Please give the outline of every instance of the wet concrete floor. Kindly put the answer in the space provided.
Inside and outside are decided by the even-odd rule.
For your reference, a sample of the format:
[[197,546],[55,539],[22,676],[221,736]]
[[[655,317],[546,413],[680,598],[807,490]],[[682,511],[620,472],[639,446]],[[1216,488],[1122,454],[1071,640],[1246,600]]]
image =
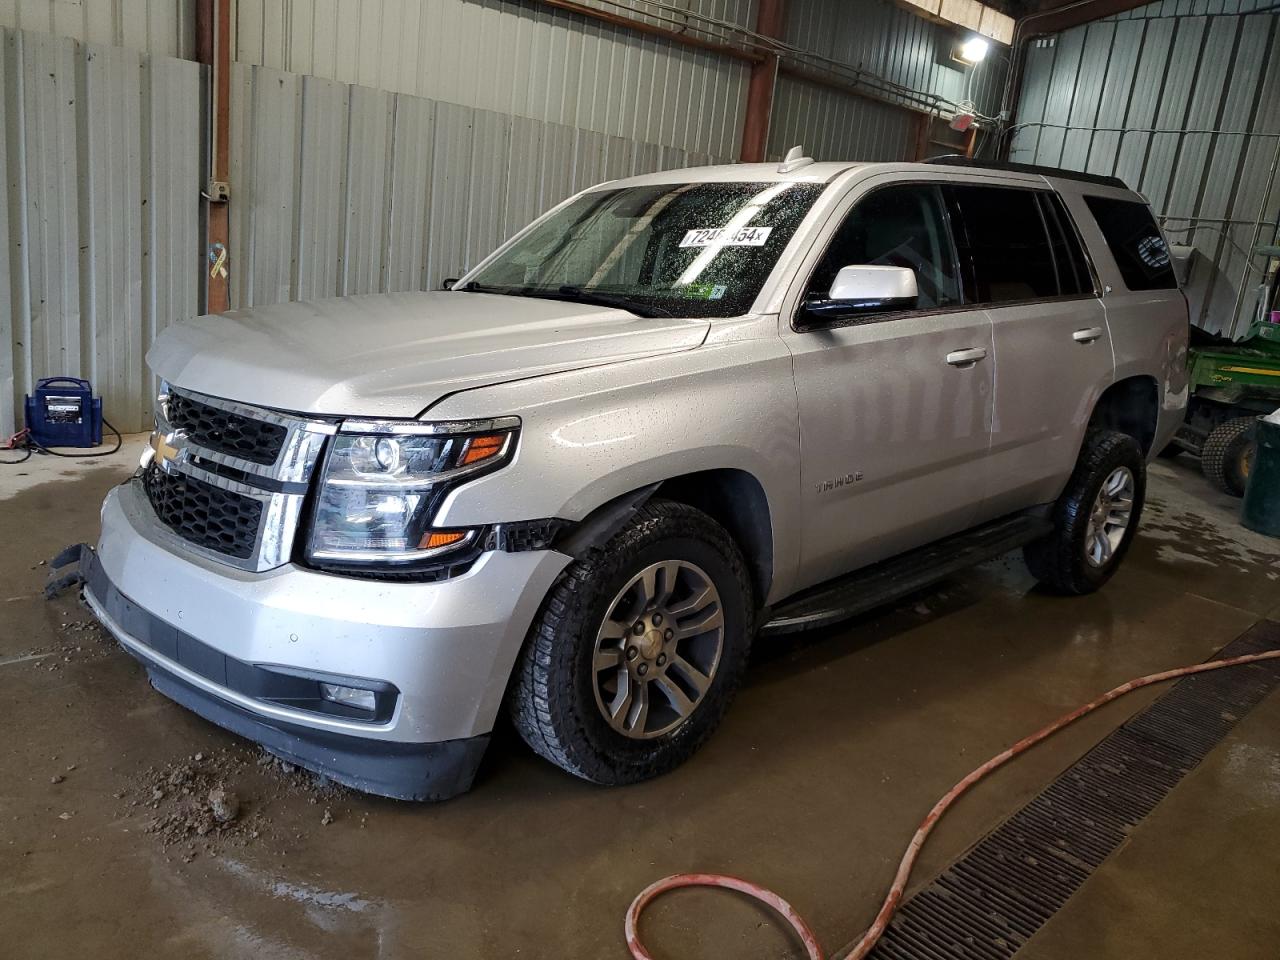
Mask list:
[[[100,498],[129,472],[124,456],[105,465],[43,463],[0,473],[0,707],[0,956],[18,958],[380,958],[624,958],[621,917],[635,891],[670,872],[701,870],[739,874],[768,885],[796,904],[831,950],[854,939],[872,916],[909,835],[936,797],[976,764],[1069,708],[1132,676],[1204,659],[1265,615],[1280,619],[1280,543],[1246,533],[1232,519],[1239,503],[1209,490],[1189,458],[1153,465],[1149,514],[1126,566],[1103,592],[1080,600],[1038,594],[1015,555],[996,561],[887,610],[830,631],[758,649],[744,689],[717,736],[690,764],[659,781],[624,789],[595,789],[530,756],[510,731],[500,731],[472,794],[434,807],[369,798],[258,762],[258,753],[152,692],[139,665],[96,633],[75,598],[39,599],[48,571],[40,562],[68,543],[95,538]],[[1273,696],[1242,722],[1022,952],[1039,960],[1193,956],[1274,958],[1280,950],[1280,916],[1274,901],[1280,851],[1280,697]],[[1094,715],[998,774],[963,800],[933,835],[916,874],[922,884],[1158,692],[1143,691]],[[644,920],[645,937],[656,956],[687,959],[799,957],[798,947],[768,914],[725,894],[689,890],[657,901]],[[218,784],[239,795],[242,810],[229,827],[181,813]]]

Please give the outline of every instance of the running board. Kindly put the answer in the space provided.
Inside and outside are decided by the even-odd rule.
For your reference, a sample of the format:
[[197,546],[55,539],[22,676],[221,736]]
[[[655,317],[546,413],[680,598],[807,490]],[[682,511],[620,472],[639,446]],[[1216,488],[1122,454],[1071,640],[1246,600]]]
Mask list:
[[1048,519],[1022,514],[995,521],[894,557],[811,589],[785,601],[771,611],[771,617],[760,630],[762,636],[775,635],[832,625],[903,597],[975,565],[994,558],[1049,534],[1054,527]]

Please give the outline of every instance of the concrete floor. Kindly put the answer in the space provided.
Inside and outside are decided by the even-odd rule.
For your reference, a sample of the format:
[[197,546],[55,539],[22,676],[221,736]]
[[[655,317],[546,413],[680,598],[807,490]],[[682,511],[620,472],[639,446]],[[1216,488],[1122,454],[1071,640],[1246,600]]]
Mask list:
[[[439,806],[416,806],[364,797],[254,762],[257,753],[153,693],[136,663],[97,635],[76,599],[40,600],[46,559],[67,543],[95,538],[97,507],[106,489],[128,475],[138,441],[125,454],[110,461],[48,461],[0,469],[0,523],[8,547],[0,563],[0,698],[7,729],[0,745],[0,954],[16,958],[342,958],[620,958],[622,913],[635,891],[662,875],[685,870],[727,871],[770,885],[798,906],[831,949],[852,940],[872,917],[906,839],[937,796],[977,763],[1065,710],[1132,676],[1204,659],[1263,616],[1280,617],[1280,543],[1246,533],[1233,521],[1238,502],[1211,492],[1189,458],[1153,465],[1148,516],[1126,566],[1102,593],[1079,600],[1037,594],[1015,556],[996,561],[893,608],[828,632],[759,650],[743,691],[718,735],[689,765],[658,781],[626,789],[597,789],[532,758],[509,732],[499,734],[472,794]],[[1280,930],[1274,899],[1280,820],[1280,696],[1258,707],[1170,796],[1022,953],[1039,960],[1191,956],[1275,958]],[[959,804],[930,840],[916,876],[921,884],[1158,692],[1143,691],[1087,719],[992,778]],[[645,938],[656,955],[686,960],[798,956],[773,917],[728,895],[690,890],[658,901],[645,918]],[[174,804],[224,778],[245,802],[236,830],[175,841]]]

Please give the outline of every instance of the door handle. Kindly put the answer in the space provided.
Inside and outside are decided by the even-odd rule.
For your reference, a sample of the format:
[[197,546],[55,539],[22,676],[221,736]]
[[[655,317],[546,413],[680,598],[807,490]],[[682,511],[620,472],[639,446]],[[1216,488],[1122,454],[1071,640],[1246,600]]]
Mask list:
[[968,348],[949,352],[946,357],[946,362],[950,365],[962,368],[973,366],[978,361],[984,359],[987,355],[987,351],[982,348]]
[[1093,327],[1076,330],[1073,334],[1073,339],[1077,342],[1083,344],[1089,344],[1103,337],[1104,331],[1102,327]]

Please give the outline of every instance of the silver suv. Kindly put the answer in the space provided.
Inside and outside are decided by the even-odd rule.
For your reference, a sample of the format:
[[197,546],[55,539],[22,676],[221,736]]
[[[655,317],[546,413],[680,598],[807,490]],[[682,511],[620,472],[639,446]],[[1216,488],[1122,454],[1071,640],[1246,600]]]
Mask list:
[[756,637],[832,623],[1018,546],[1035,576],[1053,590],[1076,594],[1097,590],[1123,560],[1143,509],[1145,461],[1172,436],[1186,404],[1187,311],[1160,232],[1143,200],[1113,179],[1006,165],[816,163],[793,155],[785,163],[670,171],[597,186],[561,203],[445,290],[275,305],[200,319],[165,330],[148,358],[163,383],[152,440],[137,474],[105,499],[100,544],[80,551],[88,604],[166,696],[283,757],[362,790],[407,799],[440,799],[467,790],[501,710],[535,751],[577,776],[605,785],[633,782],[671,770],[706,741],[729,705]]

